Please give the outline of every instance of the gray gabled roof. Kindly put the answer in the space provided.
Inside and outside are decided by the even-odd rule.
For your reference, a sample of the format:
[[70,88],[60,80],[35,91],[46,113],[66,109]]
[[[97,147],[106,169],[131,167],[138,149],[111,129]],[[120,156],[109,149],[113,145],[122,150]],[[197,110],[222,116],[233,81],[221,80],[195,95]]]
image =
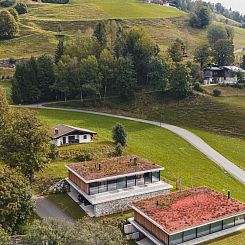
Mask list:
[[[82,133],[94,134],[98,134],[96,132],[86,129],[72,126],[66,125],[57,125],[56,127],[52,128],[51,133],[51,138],[54,139],[61,137],[65,135],[70,134],[75,131],[78,131]],[[58,132],[55,131],[57,130]]]

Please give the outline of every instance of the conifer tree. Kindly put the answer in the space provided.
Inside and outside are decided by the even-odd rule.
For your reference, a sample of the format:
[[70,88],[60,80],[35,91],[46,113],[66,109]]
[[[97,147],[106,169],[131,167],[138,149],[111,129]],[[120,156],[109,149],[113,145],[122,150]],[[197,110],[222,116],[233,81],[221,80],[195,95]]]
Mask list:
[[64,42],[60,40],[59,41],[59,42],[57,46],[57,48],[55,54],[55,64],[57,64],[60,60],[62,56],[64,53]]

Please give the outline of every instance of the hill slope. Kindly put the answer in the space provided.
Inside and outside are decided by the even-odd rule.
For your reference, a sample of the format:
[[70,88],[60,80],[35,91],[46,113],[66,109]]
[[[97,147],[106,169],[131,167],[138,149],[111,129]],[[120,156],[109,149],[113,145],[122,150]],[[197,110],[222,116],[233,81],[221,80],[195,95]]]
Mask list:
[[[91,29],[101,20],[117,19],[125,28],[129,28],[133,26],[145,26],[153,37],[161,47],[162,51],[166,50],[173,40],[179,37],[183,39],[188,48],[188,53],[191,56],[195,48],[199,45],[206,42],[206,30],[199,30],[189,27],[188,23],[189,15],[175,8],[153,4],[144,3],[137,0],[127,0],[123,1],[115,0],[73,0],[68,4],[63,5],[59,4],[52,4],[29,2],[29,10],[27,14],[20,16],[20,25],[21,29],[19,37],[12,40],[0,41],[0,59],[7,59],[11,57],[17,58],[38,56],[44,53],[53,54],[57,44],[57,40],[55,36],[60,25],[61,25],[68,39],[73,37],[78,30],[85,34],[91,34]],[[234,26],[235,32],[235,45],[236,49],[245,47],[245,30]],[[215,25],[223,25],[224,24],[214,22]]]

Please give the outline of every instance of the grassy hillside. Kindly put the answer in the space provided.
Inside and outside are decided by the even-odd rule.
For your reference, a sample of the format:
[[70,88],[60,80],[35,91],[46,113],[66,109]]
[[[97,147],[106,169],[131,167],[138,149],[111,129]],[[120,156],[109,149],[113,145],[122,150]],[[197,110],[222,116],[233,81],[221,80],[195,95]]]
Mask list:
[[[59,26],[61,25],[68,39],[73,37],[78,30],[85,34],[91,33],[91,29],[95,26],[98,21],[102,20],[115,19],[121,22],[125,29],[134,26],[145,26],[149,31],[152,36],[158,43],[163,51],[170,45],[172,41],[178,37],[183,39],[188,49],[188,54],[191,56],[195,48],[199,45],[206,42],[206,30],[199,30],[189,27],[188,22],[189,15],[175,8],[145,3],[138,0],[127,0],[123,1],[117,0],[73,0],[68,4],[64,5],[58,4],[52,4],[29,2],[29,11],[27,14],[20,16],[21,29],[20,36],[12,40],[4,41],[0,41],[0,59],[5,59],[11,57],[19,58],[24,57],[37,56],[44,53],[53,54],[57,44],[57,40],[55,36]],[[236,49],[245,47],[245,30],[235,27],[235,45]],[[220,23],[214,22],[214,24],[222,24]]]
[[[116,122],[122,123],[126,128],[128,135],[128,146],[126,150],[126,154],[135,154],[144,157],[165,167],[165,171],[161,174],[163,178],[174,185],[177,177],[181,177],[183,186],[201,186],[206,185],[223,192],[226,193],[229,188],[232,192],[233,196],[241,200],[245,201],[244,193],[245,189],[243,185],[239,183],[209,160],[184,140],[169,131],[150,125],[118,119],[80,113],[44,110],[39,110],[41,119],[49,124],[50,127],[59,124],[69,124],[94,130],[98,133],[93,144],[74,146],[86,151],[89,151],[87,147],[92,147],[105,153],[109,151],[112,146],[111,137],[111,131]],[[65,177],[67,173],[64,165],[66,161],[52,163],[39,177],[42,182],[45,177],[52,176],[52,178]]]

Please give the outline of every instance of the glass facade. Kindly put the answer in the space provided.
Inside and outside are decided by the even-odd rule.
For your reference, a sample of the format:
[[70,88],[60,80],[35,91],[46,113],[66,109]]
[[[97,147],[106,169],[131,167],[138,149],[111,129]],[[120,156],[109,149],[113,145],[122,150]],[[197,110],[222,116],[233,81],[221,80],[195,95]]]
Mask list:
[[180,244],[184,242],[192,240],[197,238],[203,236],[220,231],[226,229],[228,229],[237,225],[245,224],[245,215],[241,215],[239,216],[233,217],[207,225],[203,226],[193,229],[189,230],[169,236],[169,245],[175,245]]
[[146,184],[158,182],[160,181],[160,171],[156,171],[158,172],[153,172],[142,174],[124,177],[122,177],[117,179],[100,182],[96,182],[92,183],[89,184],[89,194],[92,195],[109,191],[114,191],[114,190],[127,188],[135,186],[142,186]]

